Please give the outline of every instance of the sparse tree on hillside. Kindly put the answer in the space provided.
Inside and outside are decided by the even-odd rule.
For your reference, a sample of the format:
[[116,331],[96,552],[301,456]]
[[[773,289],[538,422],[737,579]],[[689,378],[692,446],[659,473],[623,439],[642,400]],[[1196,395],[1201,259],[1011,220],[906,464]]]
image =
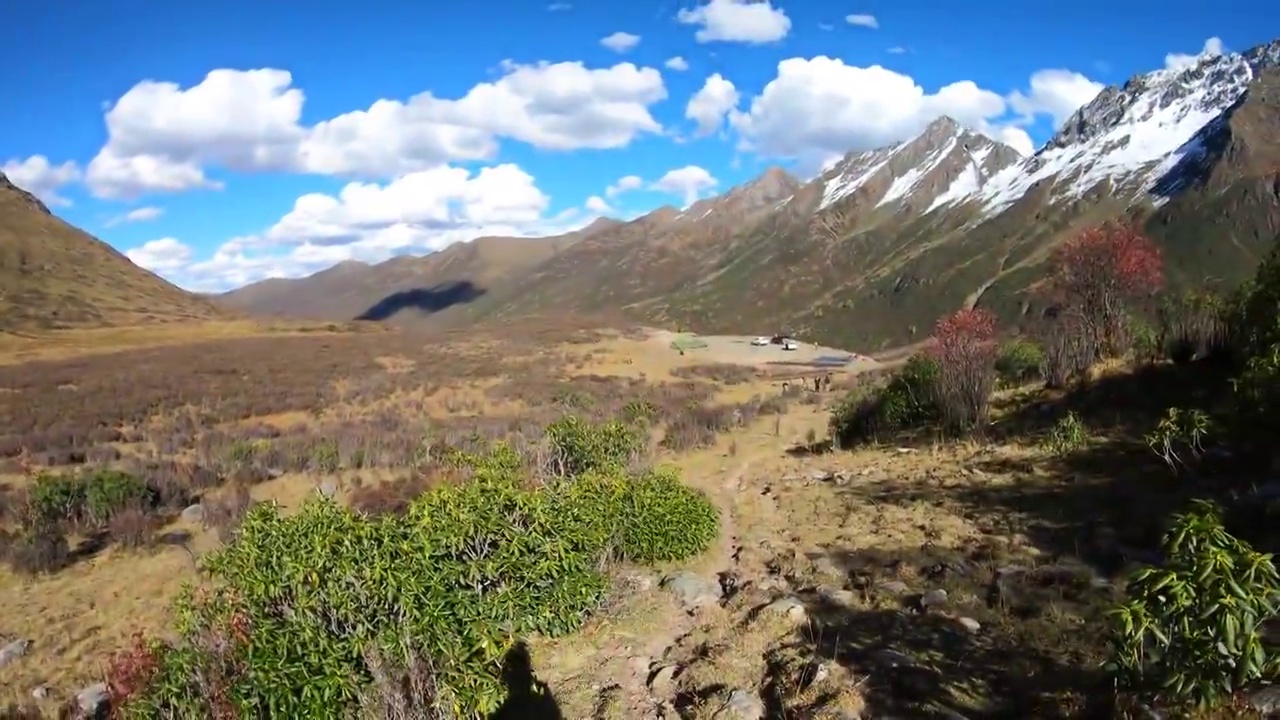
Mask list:
[[1139,230],[1131,225],[1109,224],[1085,231],[1062,246],[1054,257],[1054,284],[1063,302],[1078,314],[1096,359],[1118,350],[1124,328],[1125,302],[1157,291],[1163,283],[1163,262],[1160,248]]
[[932,340],[931,351],[937,359],[939,367],[938,379],[934,389],[937,395],[937,405],[943,417],[944,424],[952,431],[965,432],[985,424],[996,377],[995,364],[999,351],[996,339],[996,320],[993,314],[981,307],[961,310],[938,321]]

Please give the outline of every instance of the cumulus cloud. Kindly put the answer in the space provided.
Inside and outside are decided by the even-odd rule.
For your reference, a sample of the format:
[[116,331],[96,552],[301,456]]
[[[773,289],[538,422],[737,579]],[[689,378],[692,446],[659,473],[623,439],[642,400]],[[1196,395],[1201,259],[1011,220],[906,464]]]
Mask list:
[[609,198],[615,197],[623,193],[640,188],[643,184],[643,179],[635,175],[629,175],[621,178],[617,181],[606,188],[605,192],[605,196]]
[[143,81],[124,94],[107,112],[108,141],[86,170],[87,184],[98,197],[125,198],[149,192],[221,187],[205,175],[207,165],[238,171],[282,171],[381,178],[427,169],[450,161],[489,159],[497,152],[499,139],[510,139],[553,150],[622,148],[640,133],[658,133],[663,130],[648,109],[667,95],[659,70],[624,63],[594,70],[579,62],[524,64],[505,61],[501,79],[476,85],[460,99],[441,99],[426,91],[405,101],[385,99],[305,128],[299,122],[305,94],[293,86],[291,73],[281,70],[214,70],[198,85],[184,89],[172,82]]
[[949,115],[961,123],[999,139],[1004,132],[995,122],[1007,112],[1005,98],[970,81],[953,82],[930,94],[910,77],[879,66],[861,67],[846,65],[842,60],[821,56],[813,58],[792,58],[779,62],[776,75],[743,111],[730,111],[730,123],[741,135],[740,147],[768,156],[796,158],[807,167],[820,167],[823,161],[849,151],[870,149],[911,138],[940,115]]
[[850,14],[845,17],[845,21],[850,25],[874,29],[879,29],[879,24],[877,19],[874,15],[868,14]]
[[0,171],[15,185],[31,193],[50,206],[69,206],[72,202],[56,193],[62,187],[79,179],[82,173],[76,163],[69,161],[54,166],[45,155],[34,155],[22,160],[12,159],[7,161],[0,167]]
[[782,9],[773,7],[770,0],[711,0],[707,4],[691,9],[681,9],[676,18],[679,23],[700,27],[695,34],[695,40],[700,43],[717,42],[738,42],[752,44],[762,44],[776,42],[786,37],[791,27],[791,20]]
[[1079,108],[1094,99],[1106,85],[1090,79],[1080,73],[1063,69],[1043,69],[1031,75],[1029,92],[1014,91],[1008,98],[1011,109],[1024,116],[1024,121],[1031,121],[1035,115],[1049,115],[1056,126],[1060,126]]
[[[151,268],[183,287],[200,291],[222,291],[270,277],[302,277],[344,260],[379,262],[400,254],[421,254],[486,235],[541,237],[570,231],[592,220],[572,208],[553,217],[545,216],[550,200],[537,186],[534,178],[514,164],[504,164],[470,172],[463,168],[444,166],[411,173],[386,183],[350,182],[335,194],[311,193],[299,197],[290,211],[261,233],[229,240],[208,258],[196,259],[190,248],[169,237],[129,251],[129,256],[140,265]],[[587,208],[596,211],[599,203],[587,200]]]
[[1031,137],[1024,129],[1013,126],[999,126],[986,131],[995,139],[1011,147],[1024,156],[1029,156],[1035,153],[1035,144]]
[[641,41],[641,36],[619,31],[600,39],[600,44],[609,49],[619,53],[625,53],[635,48]]
[[697,201],[701,193],[716,186],[719,182],[708,171],[701,167],[693,165],[683,167],[669,171],[656,181],[650,185],[650,189],[670,194],[682,196],[685,208]]
[[900,46],[892,46],[885,51],[891,54],[905,54],[908,50],[904,47]]
[[686,60],[680,56],[674,56],[665,61],[664,66],[674,71],[682,72],[688,70],[689,66]]
[[1168,53],[1165,58],[1165,68],[1171,70],[1180,70],[1194,65],[1200,58],[1220,55],[1224,54],[1224,44],[1220,37],[1214,36],[1206,40],[1200,53],[1196,54]]
[[612,209],[604,199],[598,196],[593,195],[588,198],[583,206],[589,211],[601,215],[612,212]]
[[701,89],[693,95],[686,106],[685,117],[694,121],[697,125],[696,135],[707,135],[717,131],[730,111],[737,107],[740,96],[734,84],[717,73],[708,77]]
[[179,270],[190,263],[194,253],[192,248],[172,237],[165,237],[147,242],[136,248],[129,250],[125,253],[128,258],[138,266],[159,274],[171,273]]
[[147,206],[145,207],[140,207],[112,218],[105,223],[106,227],[111,227],[126,223],[144,222],[154,220],[160,217],[163,213],[163,208]]

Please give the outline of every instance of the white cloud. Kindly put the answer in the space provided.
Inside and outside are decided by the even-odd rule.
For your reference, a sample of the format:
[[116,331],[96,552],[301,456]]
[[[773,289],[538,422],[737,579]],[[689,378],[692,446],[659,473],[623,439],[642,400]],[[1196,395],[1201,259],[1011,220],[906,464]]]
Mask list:
[[48,205],[53,206],[69,206],[71,202],[57,193],[60,188],[79,179],[82,174],[75,162],[69,161],[54,166],[44,155],[33,155],[23,160],[11,159],[0,166],[0,171],[15,185],[31,193]]
[[146,206],[137,208],[128,212],[110,219],[105,224],[108,228],[125,223],[143,222],[158,219],[163,213],[162,208]]
[[818,26],[820,30],[829,32],[835,29],[834,25],[827,23],[819,23]]
[[707,78],[702,88],[690,98],[686,108],[685,117],[696,122],[698,135],[706,135],[716,132],[721,126],[727,114],[737,107],[740,97],[736,88],[732,82],[715,73]]
[[769,0],[711,0],[707,4],[691,9],[681,9],[677,15],[677,21],[683,24],[696,25],[700,28],[695,34],[696,42],[703,43],[719,41],[758,44],[772,43],[783,39],[790,31],[791,21],[782,9],[773,7]]
[[680,72],[688,70],[689,66],[686,60],[680,56],[674,56],[665,61],[664,65],[669,69]]
[[591,69],[578,62],[522,64],[505,61],[501,79],[476,85],[459,100],[441,99],[426,91],[405,101],[379,100],[366,109],[346,113],[307,128],[299,124],[304,97],[286,70],[214,70],[198,85],[183,90],[175,83],[145,81],[128,90],[107,112],[108,142],[90,164],[86,176],[91,189],[99,197],[131,197],[146,192],[221,187],[205,176],[205,166],[220,166],[236,171],[285,171],[384,178],[426,169],[454,160],[491,159],[502,137],[553,150],[622,148],[639,133],[659,133],[662,129],[647,108],[667,96],[660,72],[623,62],[608,68]]
[[583,206],[589,211],[601,215],[612,212],[612,209],[604,199],[598,196],[593,195],[588,198]]
[[850,25],[874,29],[878,29],[879,25],[876,16],[869,14],[850,14],[845,17],[845,21]]
[[557,12],[566,11],[572,9],[572,5],[567,2],[553,2],[546,8],[550,12]]
[[641,36],[619,31],[600,39],[600,44],[609,49],[619,53],[624,53],[634,49],[641,41]]
[[181,269],[189,264],[194,254],[192,248],[172,237],[165,237],[145,243],[141,246],[127,251],[126,256],[137,265],[153,272],[160,274],[172,273]]
[[[350,182],[334,195],[314,193],[301,196],[287,214],[260,234],[231,239],[208,258],[194,261],[191,251],[184,254],[170,237],[129,251],[134,262],[153,268],[180,286],[199,291],[221,291],[271,277],[302,277],[347,259],[378,262],[400,254],[421,254],[486,235],[515,236],[543,236],[570,231],[593,220],[572,208],[549,218],[545,215],[550,199],[537,187],[533,178],[516,165],[503,164],[472,173],[462,168],[444,166],[412,173],[383,184]],[[587,200],[588,209],[595,210],[599,203]]]
[[643,179],[635,175],[629,175],[621,178],[617,181],[606,188],[605,192],[605,196],[612,199],[622,193],[640,188],[643,184]]
[[971,81],[958,81],[929,94],[910,77],[877,65],[866,68],[846,65],[842,60],[821,56],[809,59],[793,58],[779,62],[776,76],[752,99],[747,110],[730,112],[730,123],[742,135],[742,147],[767,156],[798,158],[806,166],[817,167],[833,155],[883,146],[912,137],[940,115],[949,115],[961,123],[998,138],[1002,132],[992,123],[1007,111],[1002,95],[979,87]]
[[1165,68],[1171,70],[1177,70],[1192,66],[1202,57],[1210,57],[1224,54],[1224,44],[1220,37],[1214,36],[1206,40],[1200,53],[1196,55],[1177,53],[1168,53],[1165,58]]
[[660,179],[651,184],[650,188],[662,192],[682,196],[686,207],[694,203],[702,192],[716,186],[719,182],[706,169],[693,165],[689,165],[684,167],[672,170],[663,175]]
[[908,50],[904,47],[900,46],[892,46],[885,51],[891,54],[905,54]]
[[1034,142],[1030,136],[1024,129],[1013,126],[1003,126],[988,130],[988,134],[993,135],[995,139],[1013,148],[1025,157],[1034,154],[1036,147]]
[[1106,85],[1094,81],[1079,73],[1063,69],[1046,69],[1035,72],[1031,77],[1029,93],[1014,91],[1007,100],[1014,111],[1024,116],[1024,120],[1031,121],[1034,115],[1043,114],[1052,117],[1055,127],[1059,126],[1079,108],[1094,99]]

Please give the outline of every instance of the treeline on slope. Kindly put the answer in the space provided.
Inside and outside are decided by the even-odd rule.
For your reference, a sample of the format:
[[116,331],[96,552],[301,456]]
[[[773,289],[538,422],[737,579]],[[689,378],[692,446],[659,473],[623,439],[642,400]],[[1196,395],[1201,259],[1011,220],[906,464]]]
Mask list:
[[[1051,279],[1043,291],[1052,312],[1034,333],[1001,341],[995,316],[982,308],[962,310],[938,321],[927,349],[911,357],[887,382],[856,388],[836,406],[830,419],[831,445],[846,448],[923,430],[953,437],[981,435],[990,425],[993,393],[999,388],[1042,382],[1048,389],[1067,390],[1083,386],[1100,362],[1123,359],[1140,366],[1198,363],[1233,376],[1234,392],[1225,404],[1217,408],[1170,407],[1143,440],[1179,476],[1204,455],[1208,437],[1243,467],[1270,467],[1276,458],[1275,439],[1280,428],[1280,242],[1275,245],[1251,280],[1226,297],[1200,291],[1161,297],[1162,265],[1158,247],[1133,227],[1112,224],[1089,230],[1065,245],[1053,260]],[[1221,507],[1209,500],[1196,500],[1174,519],[1164,535],[1162,564],[1138,570],[1127,579],[1126,600],[1112,612],[1110,668],[1121,687],[1171,705],[1213,706],[1227,701],[1247,685],[1280,680],[1280,655],[1264,643],[1264,623],[1280,613],[1280,578],[1271,558],[1226,531]],[[1080,449],[1086,432],[1077,416],[1070,412],[1059,420],[1043,442],[1050,453],[1062,455]]]
[[[498,711],[508,696],[530,695],[538,688],[512,688],[502,674],[504,660],[525,636],[558,636],[576,629],[606,597],[610,568],[620,562],[645,564],[686,559],[705,550],[718,534],[719,512],[707,497],[683,484],[673,472],[638,464],[646,442],[641,420],[593,423],[569,414],[547,427],[550,457],[539,459],[548,476],[534,482],[525,471],[529,461],[501,441],[483,450],[442,449],[441,464],[454,472],[418,498],[401,514],[367,515],[318,494],[293,515],[283,515],[273,503],[252,505],[225,546],[204,560],[212,584],[188,588],[176,603],[176,642],[141,637],[111,660],[106,670],[112,718],[350,717],[481,718]],[[142,489],[118,478],[86,496],[70,484],[37,499],[34,512],[66,512],[65,503],[77,503],[89,519]]]

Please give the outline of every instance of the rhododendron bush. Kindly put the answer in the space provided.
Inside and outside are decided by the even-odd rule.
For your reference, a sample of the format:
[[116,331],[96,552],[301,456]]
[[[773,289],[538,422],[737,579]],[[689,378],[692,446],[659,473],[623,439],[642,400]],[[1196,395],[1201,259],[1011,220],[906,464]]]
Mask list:
[[961,310],[938,321],[932,339],[931,352],[937,360],[939,368],[938,377],[934,389],[937,404],[945,427],[952,432],[966,432],[985,425],[989,414],[990,397],[994,389],[996,374],[995,365],[999,352],[996,336],[996,320],[994,315],[985,309],[974,308]]

